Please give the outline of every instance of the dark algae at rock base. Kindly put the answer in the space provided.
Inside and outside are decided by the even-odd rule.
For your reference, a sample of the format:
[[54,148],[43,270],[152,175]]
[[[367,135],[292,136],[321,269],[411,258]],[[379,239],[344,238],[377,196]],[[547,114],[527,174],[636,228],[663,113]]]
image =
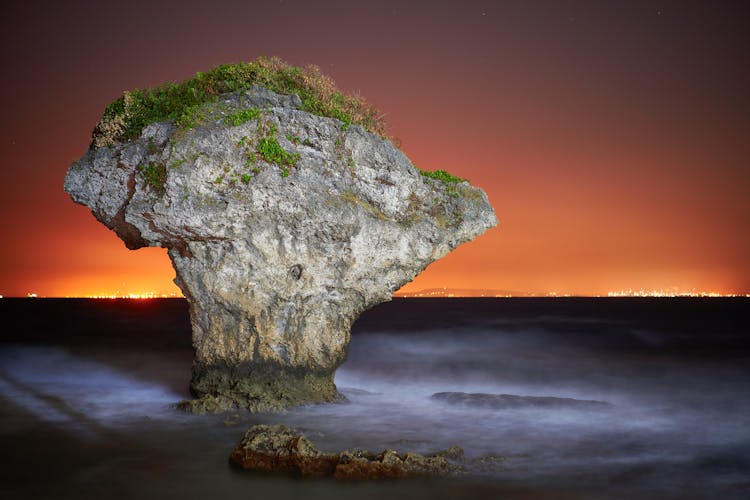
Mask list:
[[194,351],[191,390],[196,399],[182,403],[185,409],[201,412],[243,408],[253,411],[276,411],[298,404],[337,401],[340,397],[333,382],[334,372],[346,357],[351,325],[365,309],[391,299],[392,293],[411,280],[429,264],[498,223],[483,191],[445,172],[423,175],[387,137],[378,113],[360,98],[343,94],[315,68],[293,68],[276,59],[262,59],[255,62],[220,66],[185,82],[152,89],[127,92],[108,107],[94,132],[90,149],[68,169],[64,187],[74,201],[90,208],[95,217],[118,235],[130,249],[152,246],[166,247],[176,273],[175,280],[189,303]]

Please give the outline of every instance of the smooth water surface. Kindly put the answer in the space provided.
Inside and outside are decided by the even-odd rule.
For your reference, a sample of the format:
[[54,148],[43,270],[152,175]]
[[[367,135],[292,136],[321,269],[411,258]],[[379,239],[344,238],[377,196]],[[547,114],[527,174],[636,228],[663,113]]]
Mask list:
[[[737,299],[400,299],[367,312],[354,327],[348,360],[337,373],[336,382],[348,403],[302,407],[281,415],[250,415],[240,412],[219,416],[193,416],[176,411],[172,404],[186,397],[192,356],[186,303],[182,300],[116,301],[1,299],[0,308],[5,331],[0,342],[0,445],[3,451],[2,498],[247,498],[251,496],[329,498],[455,498],[459,497],[514,498],[746,498],[750,482],[750,300]],[[331,480],[303,480],[243,473],[228,466],[227,457],[246,429],[255,423],[285,423],[299,428],[322,449],[331,451],[359,447],[377,451],[387,448],[427,453],[459,444],[466,452],[468,474],[464,478],[376,483],[338,483]],[[446,392],[540,396],[607,402],[602,406],[570,405],[501,407],[475,406],[432,398],[433,393]]]

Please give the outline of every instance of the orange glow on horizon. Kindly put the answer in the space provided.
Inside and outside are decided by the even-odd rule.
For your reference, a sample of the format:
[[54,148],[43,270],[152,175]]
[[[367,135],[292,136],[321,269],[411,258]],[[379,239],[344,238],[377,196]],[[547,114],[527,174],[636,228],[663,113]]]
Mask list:
[[[495,281],[476,275],[468,277],[464,274],[466,269],[465,260],[477,257],[472,245],[480,245],[482,241],[476,241],[456,250],[444,258],[432,264],[411,282],[395,292],[395,296],[412,294],[425,290],[446,288],[461,297],[461,290],[479,290],[511,296],[613,296],[626,291],[642,291],[641,295],[661,293],[677,295],[681,294],[735,296],[748,293],[728,287],[715,287],[714,283],[721,280],[702,280],[697,276],[677,284],[671,282],[665,287],[659,277],[648,274],[639,278],[625,272],[621,277],[608,274],[599,281],[592,281],[589,286],[565,288],[554,282],[546,280],[532,281],[519,272],[515,282],[511,273],[503,281]],[[23,297],[32,292],[41,297],[122,298],[143,298],[182,297],[182,293],[174,283],[174,271],[164,249],[150,248],[129,251],[123,247],[110,250],[115,262],[123,260],[129,261],[131,272],[103,272],[99,274],[82,274],[71,277],[63,275],[53,279],[48,279],[43,287],[34,287],[18,292],[1,294],[6,297]]]
[[[522,2],[493,7],[490,1],[477,12],[468,4],[435,1],[427,17],[418,2],[351,2],[344,8],[300,2],[291,16],[286,3],[240,4],[224,17],[204,2],[191,2],[191,11],[220,16],[220,22],[203,24],[201,15],[183,17],[166,26],[160,20],[172,15],[168,7],[155,5],[147,18],[113,4],[94,9],[71,9],[59,1],[39,10],[30,2],[12,2],[3,18],[12,19],[0,33],[7,50],[2,65],[9,77],[3,81],[0,145],[0,296],[9,297],[180,295],[165,249],[153,248],[130,251],[85,208],[74,204],[62,188],[67,167],[85,153],[104,108],[125,90],[185,79],[222,63],[252,60],[261,55],[278,56],[294,65],[318,64],[343,90],[358,92],[383,112],[404,153],[421,169],[444,169],[485,190],[501,224],[433,264],[398,293],[440,288],[508,291],[515,295],[540,294],[596,296],[621,291],[671,291],[741,295],[750,293],[750,168],[749,74],[745,56],[750,46],[743,9],[732,4],[718,10],[708,3],[674,6],[659,15],[637,3],[626,7],[602,2],[593,7],[552,1],[543,8]],[[243,23],[250,17],[268,20],[247,31]],[[286,36],[277,37],[282,22]]]

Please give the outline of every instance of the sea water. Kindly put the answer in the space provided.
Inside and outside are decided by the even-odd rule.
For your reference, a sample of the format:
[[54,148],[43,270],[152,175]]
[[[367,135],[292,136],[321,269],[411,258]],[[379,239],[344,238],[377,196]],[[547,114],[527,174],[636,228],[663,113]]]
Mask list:
[[[194,416],[175,410],[174,403],[187,397],[192,353],[186,303],[179,299],[141,301],[49,299],[1,299],[0,311],[4,329],[0,343],[0,447],[2,451],[1,498],[473,498],[748,498],[750,479],[750,300],[739,299],[398,299],[366,312],[354,326],[348,359],[336,373],[336,384],[347,399],[346,403],[306,406],[278,415],[250,415],[239,411],[219,416]],[[319,448],[328,451],[356,448],[431,453],[457,444],[465,450],[467,474],[460,478],[368,483],[339,483],[332,480],[304,480],[246,473],[228,466],[228,456],[247,428],[257,423],[282,423],[301,429]],[[560,405],[487,405],[499,394],[559,398]],[[465,393],[459,400],[432,397],[445,392]],[[590,406],[579,401],[598,401],[606,404]]]

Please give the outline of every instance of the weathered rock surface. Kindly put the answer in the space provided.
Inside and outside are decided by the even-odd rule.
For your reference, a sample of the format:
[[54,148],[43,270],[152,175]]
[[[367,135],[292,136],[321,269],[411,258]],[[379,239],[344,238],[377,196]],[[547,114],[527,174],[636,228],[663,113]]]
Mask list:
[[[333,371],[345,360],[352,322],[366,309],[391,298],[392,293],[462,242],[469,241],[498,223],[484,193],[466,182],[452,183],[423,176],[392,143],[359,127],[301,111],[297,95],[279,95],[256,85],[247,91],[227,94],[201,108],[203,122],[191,129],[180,129],[170,122],[148,124],[137,139],[110,144],[95,140],[85,155],[68,169],[64,188],[76,202],[90,207],[95,217],[118,235],[130,249],[151,246],[166,247],[176,272],[175,280],[189,303],[195,353],[191,390],[198,399],[184,404],[193,411],[219,411],[237,407],[260,411],[279,410],[297,404],[338,400]],[[277,164],[256,153],[261,140],[273,137],[291,160]],[[232,112],[258,108],[260,116],[235,126],[227,118]]]
[[450,462],[447,458],[463,457],[463,452],[457,447],[451,448],[448,452],[427,457],[416,453],[408,453],[400,454],[393,450],[386,450],[379,454],[359,450],[342,452],[338,454],[324,453],[317,449],[304,435],[293,429],[280,425],[273,426],[257,425],[248,430],[237,447],[230,456],[230,462],[246,469],[255,471],[288,473],[296,475],[318,477],[330,476],[336,479],[376,479],[447,475],[459,471],[460,467]]
[[536,408],[563,408],[586,409],[606,409],[612,407],[611,403],[594,400],[582,400],[571,398],[567,398],[543,396],[527,396],[504,394],[471,393],[459,392],[440,392],[432,395],[431,399],[451,404],[460,404],[480,408],[503,409]]

